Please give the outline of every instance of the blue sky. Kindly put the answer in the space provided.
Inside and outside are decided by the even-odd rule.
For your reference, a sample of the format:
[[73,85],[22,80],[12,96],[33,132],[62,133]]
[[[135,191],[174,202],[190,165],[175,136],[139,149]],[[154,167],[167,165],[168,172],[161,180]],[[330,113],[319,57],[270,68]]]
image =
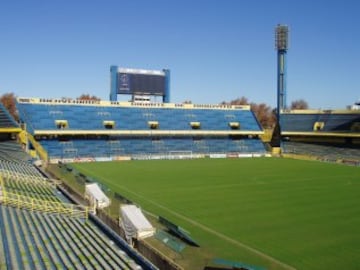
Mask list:
[[290,29],[290,47],[288,51],[287,103],[297,99],[305,99],[312,108],[344,108],[360,98],[360,0],[286,0],[199,0],[107,1],[53,0],[11,1],[2,0],[0,6],[0,94],[13,91],[17,96],[46,97],[77,97],[86,92],[108,100],[110,88],[109,71],[111,65],[133,68],[156,69],[169,68],[171,72],[171,102],[190,100],[196,103],[207,103],[214,104],[244,96],[253,102],[276,106],[276,52],[274,48],[274,28],[279,23],[288,25]]

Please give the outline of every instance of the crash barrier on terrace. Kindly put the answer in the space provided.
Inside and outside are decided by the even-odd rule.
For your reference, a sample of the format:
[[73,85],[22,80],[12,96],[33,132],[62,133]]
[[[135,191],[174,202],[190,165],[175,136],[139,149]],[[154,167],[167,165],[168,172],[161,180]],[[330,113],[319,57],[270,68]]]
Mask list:
[[2,248],[0,250],[0,269],[129,269],[136,270],[140,268],[125,252],[115,245],[107,238],[90,222],[85,222],[81,219],[76,219],[68,217],[29,211],[0,205],[0,243]]
[[59,180],[46,178],[39,176],[29,176],[28,174],[24,174],[24,173],[7,170],[1,169],[0,167],[0,175],[4,177],[4,179],[11,179],[12,181],[16,181],[25,183],[36,186],[40,186],[50,188],[54,188],[61,183]]
[[20,164],[25,163],[31,160],[31,159],[23,150],[22,146],[18,143],[15,141],[1,141],[0,144],[0,160],[9,162],[18,163]]
[[[94,224],[86,219],[88,208],[62,202],[63,196],[54,187],[61,189],[59,183],[43,178],[29,170],[32,165],[24,162],[16,164],[0,160],[0,165],[6,163],[0,176],[0,269],[130,269],[134,270],[140,269],[139,265],[126,254],[121,248],[108,238],[104,236]],[[157,268],[142,267],[141,269],[155,269]],[[40,176],[47,175],[41,172]],[[128,248],[129,253],[134,252]]]
[[48,182],[39,181],[33,180],[25,181],[22,179],[18,179],[16,178],[3,176],[4,188],[7,193],[14,193],[20,195],[27,196],[27,197],[41,200],[50,201],[60,202],[61,201],[59,197],[55,195],[54,185]]
[[[33,211],[38,211],[48,213],[55,213],[60,215],[64,215],[79,218],[88,218],[88,208],[86,207],[65,203],[51,199],[51,197],[44,197],[47,199],[41,199],[32,197],[28,194],[24,195],[16,193],[16,189],[10,189],[14,192],[8,192],[6,186],[6,182],[0,174],[1,196],[1,200],[2,204],[12,206],[17,208],[26,209]],[[17,191],[20,192],[20,190],[18,187]],[[54,194],[52,197],[56,198]]]
[[42,177],[42,174],[31,164],[27,162],[15,163],[17,162],[7,161],[2,161],[0,157],[0,166],[1,171],[7,171],[13,173],[20,173],[28,176],[41,177]]
[[26,209],[33,211],[38,211],[48,213],[55,213],[60,215],[64,215],[77,218],[83,218],[88,219],[88,208],[72,204],[36,199],[14,193],[7,192],[4,190],[2,190],[2,203],[5,205],[9,205],[17,208]]

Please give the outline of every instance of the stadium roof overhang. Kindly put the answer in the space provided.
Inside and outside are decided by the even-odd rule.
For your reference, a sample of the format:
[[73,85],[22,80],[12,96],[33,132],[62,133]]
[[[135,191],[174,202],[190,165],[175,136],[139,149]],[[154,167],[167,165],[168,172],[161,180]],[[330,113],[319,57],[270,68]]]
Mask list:
[[327,137],[354,138],[360,138],[360,132],[356,132],[352,133],[348,132],[347,133],[343,132],[306,132],[288,131],[284,131],[280,134],[284,137],[289,136],[287,137],[296,136],[318,137]]
[[215,136],[244,135],[262,135],[265,133],[262,131],[252,131],[230,130],[219,131],[209,130],[35,130],[34,133],[35,136],[50,135],[70,136],[75,135],[104,135],[135,136]]

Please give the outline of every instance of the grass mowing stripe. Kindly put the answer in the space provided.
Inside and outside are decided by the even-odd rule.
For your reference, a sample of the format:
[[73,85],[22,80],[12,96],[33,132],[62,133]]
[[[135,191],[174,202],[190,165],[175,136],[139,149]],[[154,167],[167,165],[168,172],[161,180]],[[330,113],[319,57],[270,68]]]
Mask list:
[[[150,203],[182,219],[193,225],[206,231],[224,240],[237,246],[245,249],[259,256],[260,257],[278,265],[286,269],[293,270],[297,269],[277,259],[258,250],[238,241],[227,236],[200,223],[184,215],[174,211],[165,206],[147,198],[125,187],[120,185],[115,185],[118,187],[149,203]],[[107,182],[111,182],[112,181],[95,173],[95,172],[88,169],[83,168],[81,169],[91,175]]]
[[[229,238],[270,255],[298,269],[307,269],[318,270],[334,268],[356,269],[360,262],[360,250],[358,244],[360,240],[360,216],[358,212],[360,208],[360,173],[359,168],[333,164],[285,159],[268,158],[264,159],[211,160],[143,161],[79,164],[79,170],[87,168],[101,180],[111,189],[120,193],[156,214],[165,216],[192,232],[204,247],[209,247],[212,253],[225,258],[266,266],[268,270],[283,268],[269,263],[262,259],[256,260],[252,254],[218,237],[210,237],[208,232],[148,202],[150,200]],[[140,197],[133,195],[134,191]]]

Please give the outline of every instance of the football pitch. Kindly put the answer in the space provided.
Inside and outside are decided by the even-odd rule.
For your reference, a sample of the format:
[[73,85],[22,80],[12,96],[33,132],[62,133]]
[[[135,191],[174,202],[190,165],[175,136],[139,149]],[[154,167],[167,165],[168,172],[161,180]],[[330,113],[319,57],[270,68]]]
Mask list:
[[[239,159],[157,160],[89,163],[73,164],[76,169],[100,181],[113,191],[123,195],[153,214],[163,216],[189,231],[193,237],[207,253],[207,260],[201,263],[206,264],[214,258],[220,258],[263,267],[269,269],[359,269],[360,263],[360,168],[319,162],[277,158],[245,158]],[[186,247],[184,257],[192,255],[191,249],[186,253]]]

